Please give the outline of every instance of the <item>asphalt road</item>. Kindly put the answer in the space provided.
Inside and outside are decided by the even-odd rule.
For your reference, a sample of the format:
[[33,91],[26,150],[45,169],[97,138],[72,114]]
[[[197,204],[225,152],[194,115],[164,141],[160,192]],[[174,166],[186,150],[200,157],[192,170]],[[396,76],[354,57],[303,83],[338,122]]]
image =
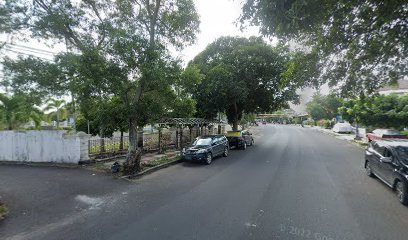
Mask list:
[[[244,151],[240,150],[231,151],[229,157],[216,159],[210,166],[187,163],[176,165],[144,177],[131,183],[122,182],[102,176],[93,176],[80,170],[72,170],[77,179],[93,178],[92,184],[85,183],[77,191],[77,184],[66,192],[69,181],[53,191],[59,196],[63,192],[63,197],[50,197],[49,208],[43,206],[43,212],[32,209],[37,214],[16,229],[11,226],[19,223],[21,216],[13,217],[0,224],[0,239],[178,239],[291,239],[342,240],[379,239],[384,240],[407,239],[408,208],[399,203],[393,191],[379,181],[365,176],[363,168],[363,150],[346,142],[312,129],[292,126],[276,126],[268,125],[257,127],[261,134],[256,138],[255,146]],[[0,192],[4,189],[3,184],[7,185],[11,178],[4,177],[6,172],[0,165]],[[38,169],[24,167],[24,171],[35,173]],[[11,195],[9,187],[5,197]],[[50,199],[61,201],[53,204]]]

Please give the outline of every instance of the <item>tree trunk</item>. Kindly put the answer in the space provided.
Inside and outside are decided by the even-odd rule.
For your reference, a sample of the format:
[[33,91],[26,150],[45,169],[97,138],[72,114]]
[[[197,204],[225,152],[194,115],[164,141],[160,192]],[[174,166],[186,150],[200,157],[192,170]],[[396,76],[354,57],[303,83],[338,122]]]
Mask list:
[[120,137],[120,142],[119,149],[122,150],[123,150],[123,146],[124,132],[123,131],[119,131],[121,132]]
[[233,131],[238,131],[238,109],[237,104],[238,103],[234,102],[234,112],[233,127]]
[[163,149],[162,138],[162,130],[161,126],[159,126],[158,141],[159,152],[160,154],[163,153]]
[[59,115],[59,111],[57,108],[57,130],[59,127],[59,119],[60,119]]
[[126,158],[126,160],[123,166],[124,168],[124,174],[126,175],[130,175],[140,171],[141,169],[141,153],[142,153],[138,147],[138,138],[137,133],[138,135],[137,126],[137,120],[136,118],[133,118],[129,119],[129,143],[128,152]]

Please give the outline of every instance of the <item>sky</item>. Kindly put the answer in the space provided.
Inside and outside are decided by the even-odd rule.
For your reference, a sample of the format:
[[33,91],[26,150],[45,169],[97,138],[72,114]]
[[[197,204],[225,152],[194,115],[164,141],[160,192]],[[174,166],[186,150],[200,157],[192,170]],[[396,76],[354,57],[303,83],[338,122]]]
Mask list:
[[207,45],[211,43],[218,38],[222,36],[241,36],[246,37],[255,36],[259,36],[259,31],[257,27],[250,27],[241,32],[235,23],[239,17],[241,13],[242,0],[195,0],[197,10],[200,15],[201,24],[200,25],[200,32],[197,36],[197,43],[191,46],[182,51],[180,55],[185,62],[186,63],[191,60],[199,53],[205,49]]

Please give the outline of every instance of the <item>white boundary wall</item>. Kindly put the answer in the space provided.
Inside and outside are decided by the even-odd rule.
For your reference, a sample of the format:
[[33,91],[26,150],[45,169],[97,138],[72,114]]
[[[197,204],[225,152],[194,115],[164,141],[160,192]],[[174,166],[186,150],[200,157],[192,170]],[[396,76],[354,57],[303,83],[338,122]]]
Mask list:
[[0,161],[21,162],[43,162],[62,163],[77,164],[81,161],[89,160],[88,153],[88,143],[89,135],[83,133],[71,134],[67,134],[66,131],[46,130],[42,130],[40,131],[0,131]]

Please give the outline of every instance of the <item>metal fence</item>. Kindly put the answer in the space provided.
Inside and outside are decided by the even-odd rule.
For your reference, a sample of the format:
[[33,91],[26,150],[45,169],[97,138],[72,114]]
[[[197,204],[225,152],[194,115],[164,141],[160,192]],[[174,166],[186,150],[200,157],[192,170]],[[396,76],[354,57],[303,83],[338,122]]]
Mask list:
[[[120,137],[93,139],[89,140],[89,155],[92,156],[102,157],[102,158],[126,153],[129,145],[129,136],[124,136],[122,142]],[[202,131],[198,128],[193,128],[191,129],[185,129],[181,132],[182,131],[166,131],[162,132],[162,138],[161,142],[162,146],[162,149],[173,149],[178,147],[183,147],[191,143],[197,136],[208,134],[212,134],[213,132],[206,131]],[[159,133],[148,133],[143,135],[143,152],[153,152],[159,150]]]
[[[93,139],[89,140],[89,156],[107,155],[109,156],[113,155],[122,154],[126,153],[129,145],[129,137],[124,135],[122,143],[121,141],[121,137],[103,138],[97,139]],[[143,139],[143,151],[148,152],[159,151],[159,136],[158,132],[153,134],[144,134]],[[172,139],[172,132],[164,132],[162,135],[162,145],[164,149],[170,149],[176,147],[176,143],[174,139]]]
[[122,143],[121,141],[121,137],[103,138],[97,139],[93,139],[89,140],[89,155],[94,155],[110,153],[123,153],[127,151],[129,144],[129,137],[124,135]]

